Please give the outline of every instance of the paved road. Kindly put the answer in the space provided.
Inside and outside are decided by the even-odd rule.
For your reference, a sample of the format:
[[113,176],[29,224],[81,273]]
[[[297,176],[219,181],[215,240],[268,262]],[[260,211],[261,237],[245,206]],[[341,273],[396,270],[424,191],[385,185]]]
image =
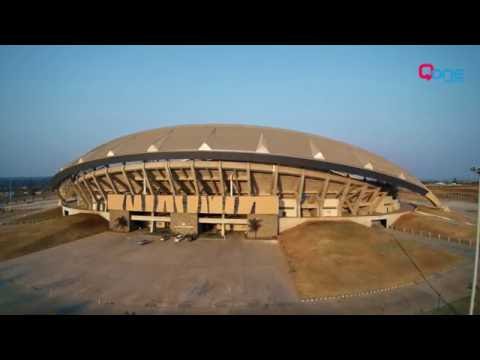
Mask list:
[[[443,304],[431,286],[448,302],[467,296],[472,268],[472,250],[452,243],[428,239],[416,239],[466,256],[464,263],[452,270],[429,278],[430,285],[424,282],[384,293],[311,303],[300,302],[289,274],[287,265],[279,247],[275,242],[257,242],[238,239],[224,240],[200,240],[191,243],[155,242],[143,246],[137,245],[136,240],[152,237],[141,233],[119,234],[107,232],[19,258],[0,263],[0,314],[44,313],[77,314],[123,314],[127,313],[146,314],[414,314],[432,309]],[[400,240],[409,238],[409,234],[393,232]]]
[[[277,242],[247,241],[238,237],[226,240],[206,239],[176,244],[172,241],[162,242],[155,237],[141,233],[121,234],[106,232],[97,235],[19,258],[0,263],[0,313],[63,312],[69,311],[74,313],[101,312],[121,313],[126,311],[147,312],[173,309],[181,310],[194,308],[201,311],[225,311],[231,308],[288,302],[294,302],[298,300],[293,283],[288,274],[288,268]],[[136,244],[137,240],[146,238],[157,239],[151,243],[143,246]]]

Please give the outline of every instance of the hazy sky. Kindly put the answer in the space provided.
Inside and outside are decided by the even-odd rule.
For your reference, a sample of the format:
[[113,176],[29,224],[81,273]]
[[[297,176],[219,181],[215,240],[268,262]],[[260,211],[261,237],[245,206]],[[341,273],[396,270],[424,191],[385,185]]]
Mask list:
[[[23,176],[52,175],[63,165],[100,144],[119,136],[142,130],[177,124],[214,122],[219,123],[245,123],[287,128],[310,132],[348,142],[379,154],[405,168],[421,178],[470,178],[469,169],[473,164],[480,165],[480,46],[147,46],[0,46],[0,176]],[[447,83],[440,80],[424,81],[417,76],[420,63],[432,63],[437,68],[464,69],[463,83]]]

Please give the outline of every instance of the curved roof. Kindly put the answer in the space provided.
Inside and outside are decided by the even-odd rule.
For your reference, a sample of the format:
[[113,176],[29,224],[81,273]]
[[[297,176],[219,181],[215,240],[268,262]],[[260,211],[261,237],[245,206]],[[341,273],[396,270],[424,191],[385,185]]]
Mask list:
[[423,184],[415,177],[405,170],[380,156],[352,145],[313,134],[283,129],[246,125],[220,124],[207,124],[203,125],[182,125],[155,129],[136,133],[118,138],[99,146],[70,163],[55,176],[54,181],[58,186],[59,181],[77,170],[84,169],[89,166],[99,166],[114,162],[171,158],[207,158],[225,160],[234,160],[266,162],[273,161],[287,165],[327,170],[328,169],[347,172],[395,183],[421,193],[427,192]]

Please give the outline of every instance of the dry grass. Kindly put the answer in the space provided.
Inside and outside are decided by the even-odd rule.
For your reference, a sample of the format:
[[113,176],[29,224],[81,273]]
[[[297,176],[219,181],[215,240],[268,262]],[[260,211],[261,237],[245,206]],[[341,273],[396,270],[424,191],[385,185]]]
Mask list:
[[[433,237],[439,235],[444,238],[448,237],[458,239],[470,240],[475,238],[475,233],[476,229],[475,226],[464,224],[466,223],[455,221],[457,220],[451,221],[432,216],[410,213],[412,214],[406,214],[400,217],[394,224],[395,228],[412,230],[417,233],[431,233]],[[450,213],[441,212],[437,215],[448,217],[457,217],[454,215],[445,215]],[[458,218],[464,215],[458,214]]]
[[[55,221],[41,222],[29,224],[20,224],[0,226],[0,261],[14,258],[62,244],[105,231],[108,229],[108,223],[102,218],[96,215],[84,214],[72,215],[74,216],[60,217]],[[50,218],[56,214],[48,210],[45,215],[37,214],[35,219],[41,219]]]
[[[333,296],[389,287],[423,279],[421,274],[402,250],[392,236],[382,231],[366,227],[350,222],[312,222],[300,225],[287,231],[280,235],[280,242],[287,257],[298,292],[302,298],[314,297]],[[432,273],[441,271],[457,263],[460,257],[419,244],[412,241],[402,241],[402,246],[419,267],[425,276]]]

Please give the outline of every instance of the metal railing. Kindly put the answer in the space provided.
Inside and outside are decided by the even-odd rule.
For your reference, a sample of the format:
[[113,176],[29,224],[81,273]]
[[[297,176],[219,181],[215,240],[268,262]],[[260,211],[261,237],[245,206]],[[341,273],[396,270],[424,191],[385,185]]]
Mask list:
[[453,242],[471,247],[474,247],[475,243],[474,239],[470,238],[471,239],[465,239],[454,237],[446,236],[442,234],[429,232],[425,231],[420,231],[404,227],[392,225],[389,229],[396,231],[410,234],[430,239],[436,239],[445,241],[449,242]]

